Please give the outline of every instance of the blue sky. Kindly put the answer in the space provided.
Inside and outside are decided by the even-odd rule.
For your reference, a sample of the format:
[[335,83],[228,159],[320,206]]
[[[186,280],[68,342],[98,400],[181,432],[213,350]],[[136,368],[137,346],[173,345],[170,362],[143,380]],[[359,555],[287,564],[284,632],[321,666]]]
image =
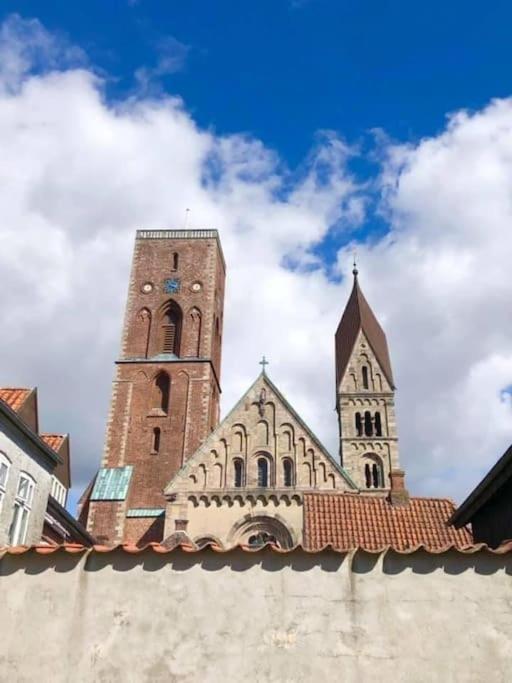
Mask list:
[[142,66],[155,68],[170,36],[186,49],[182,69],[159,76],[162,88],[183,97],[196,122],[203,127],[213,126],[218,133],[247,131],[278,152],[292,167],[301,162],[320,128],[339,130],[352,143],[364,143],[369,131],[379,127],[398,140],[412,140],[435,133],[444,126],[446,113],[461,108],[478,109],[491,98],[509,94],[512,84],[510,27],[512,20],[512,5],[498,0],[488,3],[455,0],[424,3],[399,1],[263,0],[256,2],[214,1],[100,0],[39,2],[3,0],[3,18],[15,11],[26,17],[36,16],[50,32],[61,31],[85,50],[95,66],[109,74],[108,93],[110,97],[124,96],[134,88],[134,72]]
[[0,287],[10,292],[2,311],[11,333],[0,338],[2,385],[38,386],[43,430],[72,433],[74,500],[96,471],[100,461],[114,360],[117,356],[134,232],[139,227],[182,227],[186,208],[191,208],[189,227],[219,227],[229,268],[224,336],[222,409],[225,414],[255,378],[263,352],[271,361],[268,374],[336,457],[339,448],[334,403],[333,335],[349,294],[352,246],[357,247],[361,286],[388,334],[396,382],[401,457],[413,492],[463,498],[512,440],[512,367],[510,306],[512,245],[512,42],[509,37],[512,7],[504,2],[332,2],[325,0],[261,0],[257,2],[56,1],[43,3],[3,0],[0,13],[0,191],[1,228]]

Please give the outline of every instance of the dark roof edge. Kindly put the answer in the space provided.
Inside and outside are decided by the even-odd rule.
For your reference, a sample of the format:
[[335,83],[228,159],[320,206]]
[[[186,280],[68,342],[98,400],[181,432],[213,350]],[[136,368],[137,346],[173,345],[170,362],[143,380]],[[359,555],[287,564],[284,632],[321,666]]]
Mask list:
[[4,401],[0,400],[0,414],[3,413],[5,417],[13,423],[47,458],[54,466],[63,462],[56,452],[45,443],[41,437],[37,434],[19,417],[15,411],[10,408]]
[[75,518],[54,498],[50,495],[48,499],[47,509],[52,513],[63,518],[68,525],[72,528],[74,532],[84,540],[86,545],[94,545],[96,541],[94,537],[90,535],[83,525]]
[[502,479],[505,474],[512,475],[512,444],[467,497],[450,518],[447,522],[458,528],[462,527],[470,521],[472,517],[496,492],[500,487],[502,483]]

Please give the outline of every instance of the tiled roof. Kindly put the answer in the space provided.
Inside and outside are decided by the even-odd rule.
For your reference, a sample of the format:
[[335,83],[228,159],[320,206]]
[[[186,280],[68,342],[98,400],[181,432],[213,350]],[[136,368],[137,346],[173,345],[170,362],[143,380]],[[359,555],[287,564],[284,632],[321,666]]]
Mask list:
[[353,288],[335,335],[336,355],[337,362],[336,373],[337,385],[339,385],[347,366],[360,330],[363,331],[390,385],[394,387],[390,358],[385,334],[363,294],[358,282],[357,273],[355,273]]
[[373,551],[389,548],[399,551],[405,551],[421,546],[433,552],[441,550],[448,546],[459,548],[464,548],[472,544],[472,536],[466,528],[456,530],[446,523],[455,510],[455,505],[449,499],[429,498],[411,498],[408,504],[394,507],[385,497],[376,497],[367,495],[310,493],[304,495],[304,545],[311,550],[319,550],[328,544],[339,550],[361,548]]
[[54,434],[41,434],[40,436],[47,445],[58,453],[58,451],[66,437],[66,435]]
[[25,401],[33,389],[21,388],[0,388],[0,399],[4,401],[10,408],[16,412],[22,407]]
[[[227,554],[239,550],[249,553],[254,553],[271,551],[281,554],[288,554],[296,552],[304,552],[310,554],[318,554],[325,551],[332,550],[336,552],[345,553],[350,551],[327,545],[316,550],[300,545],[287,549],[283,549],[270,543],[258,547],[241,546],[225,549],[213,543],[208,543],[200,547],[187,543],[181,543],[171,548],[159,543],[149,543],[141,547],[131,544],[112,546],[96,545],[89,547],[78,544],[44,545],[30,546],[14,546],[0,548],[0,559],[4,554],[19,555],[28,552],[34,552],[44,555],[59,552],[66,552],[71,554],[86,553],[94,553],[101,554],[120,551],[130,554],[140,554],[149,550],[157,554],[166,554],[180,551],[190,553],[200,553],[209,550],[219,553]],[[483,543],[462,546],[456,543],[449,543],[435,550],[419,545],[413,548],[401,549],[393,547],[374,549],[362,547],[355,547],[350,550],[356,551],[379,553],[389,550],[402,554],[411,554],[418,551],[424,551],[434,554],[456,551],[462,554],[472,554],[480,552],[488,552],[492,554],[501,555],[512,553],[512,542],[507,542],[497,548],[492,548]]]

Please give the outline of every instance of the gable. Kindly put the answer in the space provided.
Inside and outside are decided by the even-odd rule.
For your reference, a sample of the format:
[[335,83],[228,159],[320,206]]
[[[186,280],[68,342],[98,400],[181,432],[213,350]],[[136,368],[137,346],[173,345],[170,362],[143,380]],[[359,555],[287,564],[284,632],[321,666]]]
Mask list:
[[[258,478],[259,459],[267,460],[268,478],[266,489],[288,489],[296,491],[319,490],[353,490],[355,486],[346,473],[327,451],[266,375],[262,373],[223,421],[177,473],[167,487],[165,493],[198,491],[243,490],[263,488]],[[241,468],[242,475],[237,482],[236,467]],[[292,481],[287,480],[286,467]]]
[[347,360],[346,367],[340,378],[338,387],[338,391],[344,393],[359,392],[363,387],[363,367],[367,367],[368,390],[377,393],[383,392],[385,393],[393,391],[393,387],[388,380],[385,370],[380,363],[367,337],[361,329],[356,338],[351,352]]

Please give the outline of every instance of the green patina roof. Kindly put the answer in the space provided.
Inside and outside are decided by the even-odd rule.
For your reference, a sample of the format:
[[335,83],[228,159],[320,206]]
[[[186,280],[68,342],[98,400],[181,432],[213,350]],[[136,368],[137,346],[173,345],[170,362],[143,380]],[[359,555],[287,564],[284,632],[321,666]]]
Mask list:
[[162,508],[132,508],[127,511],[126,517],[132,518],[151,517],[158,517],[164,514],[165,510]]
[[125,500],[133,469],[133,466],[129,465],[128,466],[112,468],[100,468],[94,486],[91,496],[91,500]]

